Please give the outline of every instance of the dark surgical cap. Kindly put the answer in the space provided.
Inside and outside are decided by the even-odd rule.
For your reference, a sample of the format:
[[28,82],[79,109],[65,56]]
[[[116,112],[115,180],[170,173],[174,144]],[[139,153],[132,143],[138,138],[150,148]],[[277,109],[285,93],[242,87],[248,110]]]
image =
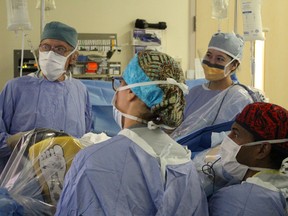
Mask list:
[[54,22],[47,23],[45,26],[41,36],[41,41],[45,39],[54,39],[66,42],[67,43],[73,47],[75,48],[77,45],[78,40],[78,36],[77,31],[73,28],[67,25],[60,22],[52,21]]
[[[269,103],[261,102],[258,102],[247,105],[242,112],[237,116],[235,121],[255,136],[255,141],[268,140],[283,139],[288,138],[288,111],[281,106]],[[281,144],[277,144],[287,150],[288,148],[288,142]]]

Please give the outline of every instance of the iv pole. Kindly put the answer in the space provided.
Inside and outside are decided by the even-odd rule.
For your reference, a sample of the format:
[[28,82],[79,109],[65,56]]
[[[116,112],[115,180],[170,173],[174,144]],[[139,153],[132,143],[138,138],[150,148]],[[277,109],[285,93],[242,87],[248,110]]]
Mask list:
[[235,0],[234,11],[234,33],[237,34],[238,32],[238,27],[237,29],[238,25],[237,27],[238,20],[238,16],[237,18],[238,14],[238,0]]
[[45,25],[45,0],[41,0],[41,5],[40,20],[40,37],[41,35]]

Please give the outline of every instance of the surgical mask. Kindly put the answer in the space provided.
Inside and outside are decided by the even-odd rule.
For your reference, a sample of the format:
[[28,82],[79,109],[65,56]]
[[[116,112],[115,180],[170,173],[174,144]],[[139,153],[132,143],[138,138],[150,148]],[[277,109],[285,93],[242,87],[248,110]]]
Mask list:
[[223,167],[225,171],[236,179],[242,181],[246,173],[249,168],[248,166],[240,164],[236,159],[237,154],[240,150],[241,146],[236,143],[230,138],[226,135],[223,140],[220,147],[221,161]]
[[118,91],[122,91],[128,89],[142,86],[146,86],[160,84],[169,84],[176,85],[182,90],[184,94],[188,94],[189,91],[188,86],[183,83],[179,83],[175,80],[171,78],[167,78],[167,80],[150,81],[146,82],[136,83],[124,86],[119,87],[115,93],[113,99],[112,98],[113,111],[113,115],[114,119],[121,129],[123,128],[122,122],[122,118],[123,116],[130,119],[143,123],[147,124],[149,129],[155,129],[159,127],[161,127],[170,130],[175,129],[165,125],[158,125],[156,124],[152,121],[147,122],[147,121],[132,115],[127,114],[123,113],[116,108],[115,104],[116,94]]
[[265,140],[239,145],[233,141],[230,137],[226,135],[220,147],[221,161],[223,167],[226,172],[236,179],[240,181],[242,181],[248,169],[256,171],[269,170],[271,170],[267,168],[255,167],[251,167],[239,163],[236,158],[242,146],[250,146],[259,145],[264,143],[277,144],[284,142],[288,142],[288,139],[270,140]]
[[67,60],[76,50],[76,48],[67,56],[66,57],[58,54],[51,50],[52,51],[44,52],[39,52],[39,61],[40,67],[42,72],[49,81],[54,81],[58,79],[62,74],[66,72],[65,67]]
[[215,64],[211,64],[209,61],[205,60],[202,61],[202,66],[204,70],[205,76],[206,79],[210,81],[215,81],[220,80],[228,76],[230,72],[227,68],[234,60],[233,58],[231,61],[224,66],[223,65]]
[[123,129],[123,125],[122,120],[123,120],[123,116],[130,119],[137,121],[141,123],[146,123],[148,122],[144,120],[135,116],[131,116],[133,115],[123,113],[116,108],[115,101],[117,91],[116,91],[112,100],[113,110],[113,117],[118,126],[122,129]]

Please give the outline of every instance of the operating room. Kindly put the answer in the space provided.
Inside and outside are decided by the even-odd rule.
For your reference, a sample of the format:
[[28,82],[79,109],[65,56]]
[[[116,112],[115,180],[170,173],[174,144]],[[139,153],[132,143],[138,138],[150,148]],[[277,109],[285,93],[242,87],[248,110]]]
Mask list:
[[[55,20],[66,22],[72,25],[77,29],[79,33],[117,33],[118,40],[118,44],[122,49],[120,54],[115,54],[113,58],[120,61],[122,70],[124,69],[129,59],[133,54],[131,42],[131,30],[133,30],[135,20],[139,18],[144,19],[151,23],[155,23],[162,21],[167,23],[166,35],[165,43],[167,52],[174,57],[181,59],[181,65],[184,71],[195,70],[195,58],[199,58],[199,50],[204,50],[208,41],[210,35],[218,30],[218,21],[211,18],[211,1],[207,0],[203,1],[194,1],[187,0],[175,3],[174,1],[159,1],[155,2],[151,1],[146,2],[136,1],[88,1],[83,2],[72,0],[74,1],[55,1],[56,9],[45,12],[44,22]],[[270,101],[288,107],[286,86],[287,74],[285,70],[285,62],[287,54],[286,43],[287,33],[284,22],[286,14],[284,9],[287,8],[286,1],[275,1],[271,4],[266,0],[262,0],[261,8],[262,26],[265,31],[264,74],[263,89]],[[7,31],[7,19],[6,2],[1,0],[1,45],[2,49],[1,56],[1,75],[0,88],[2,89],[7,81],[13,78],[13,49],[21,49],[22,45],[22,39],[21,32],[16,33],[13,31]],[[32,30],[25,31],[32,42],[33,46],[37,48],[41,30],[40,27],[41,18],[40,9],[36,9],[37,1],[28,0],[28,9]],[[243,63],[238,73],[239,80],[244,84],[251,85],[251,61],[250,42],[246,42],[245,47]],[[234,1],[229,1],[228,18],[221,21],[221,31],[235,31],[234,14],[235,8]],[[238,1],[237,30],[241,35],[243,28],[243,20],[240,1]],[[194,23],[192,18],[196,15],[196,31],[193,30]],[[25,49],[30,49],[29,45],[26,40],[24,44]]]
[[[288,89],[286,85],[288,78],[285,65],[288,57],[288,30],[286,26],[288,1],[278,0],[258,0],[254,10],[255,20],[251,20],[243,11],[243,0],[180,0],[176,1],[168,0],[148,0],[144,1],[134,0],[87,0],[83,1],[75,0],[22,0],[25,12],[23,16],[28,19],[28,26],[20,24],[15,27],[9,27],[11,16],[11,5],[14,0],[0,1],[0,20],[1,38],[0,71],[1,75],[0,84],[0,93],[5,87],[7,82],[19,76],[24,76],[39,69],[38,61],[39,43],[45,24],[54,21],[58,21],[74,27],[78,33],[78,63],[71,71],[70,76],[81,81],[88,89],[93,115],[91,132],[98,135],[97,137],[88,136],[82,138],[83,146],[96,142],[108,139],[118,133],[120,129],[113,120],[112,106],[111,101],[114,94],[112,87],[112,76],[120,77],[140,46],[134,36],[138,31],[155,34],[161,41],[160,45],[148,44],[149,48],[154,48],[169,55],[177,61],[183,71],[186,82],[190,90],[193,86],[206,82],[201,62],[205,54],[210,37],[215,33],[228,32],[243,35],[247,28],[257,28],[262,31],[250,38],[244,35],[244,46],[241,64],[236,72],[237,80],[242,84],[259,90],[265,97],[265,102],[275,103],[288,110]],[[106,47],[105,43],[101,45],[105,51],[95,52],[92,47],[90,51],[81,52],[81,39],[85,48],[85,42],[104,39],[112,43]],[[11,184],[11,179],[21,170],[21,166],[11,170],[6,167],[5,173],[10,177],[0,176],[0,187]],[[223,14],[217,14],[219,8],[212,2],[226,2],[227,8],[223,8]],[[68,139],[63,145],[75,143],[75,151],[82,148],[78,141]],[[136,25],[136,20],[148,25],[142,29]],[[24,149],[20,155],[12,155],[22,161],[25,154]],[[26,66],[33,61],[33,70]],[[29,145],[22,140],[23,145]],[[68,167],[72,163],[70,158]],[[95,45],[96,49],[101,46]],[[46,4],[46,8],[42,6]]]

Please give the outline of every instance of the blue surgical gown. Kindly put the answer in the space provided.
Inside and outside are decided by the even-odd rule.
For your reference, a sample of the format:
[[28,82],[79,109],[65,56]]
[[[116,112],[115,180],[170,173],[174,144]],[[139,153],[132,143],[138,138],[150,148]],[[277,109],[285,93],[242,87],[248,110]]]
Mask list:
[[287,212],[285,210],[286,206],[286,202],[284,196],[279,192],[268,189],[258,185],[246,182],[244,182],[241,184],[234,185],[227,187],[225,187],[216,192],[209,200],[209,210],[210,216],[287,216]]
[[184,120],[180,126],[176,128],[174,132],[170,136],[176,140],[177,138],[185,136],[203,128],[213,125],[217,125],[223,123],[228,122],[234,119],[236,115],[240,113],[245,106],[253,102],[252,98],[246,89],[239,85],[234,85],[224,90],[211,90],[207,88],[207,84],[204,84],[193,87],[188,94],[185,98],[186,104],[184,112]]
[[[154,157],[141,147],[133,137],[128,137],[120,134],[102,143],[90,146],[80,151],[73,160],[73,163],[66,176],[63,190],[60,199],[58,203],[56,215],[62,216],[67,215],[71,216],[75,215],[104,215],[108,216],[113,215],[126,215],[124,216],[141,215],[146,216],[153,215],[178,216],[199,215],[203,216],[208,215],[208,209],[206,197],[200,185],[199,179],[194,164],[191,160],[187,161],[186,158],[190,159],[190,155],[186,154],[187,150],[175,142],[166,134],[159,129],[151,130],[144,128],[135,128],[129,129],[145,140],[160,156]],[[162,159],[167,157],[174,160],[182,159],[184,162],[171,164],[167,163],[165,167],[165,180],[161,174],[161,161],[165,164]],[[168,149],[161,159],[161,153],[168,145]]]
[[57,130],[61,130],[75,137],[79,138],[91,130],[92,121],[90,101],[89,100],[88,92],[84,84],[78,80],[71,78],[61,82],[51,82],[45,79],[29,76],[25,76],[8,81],[1,93],[0,98],[0,158],[9,156],[10,152],[5,140],[9,136],[17,133],[31,130],[35,128],[48,128]]

